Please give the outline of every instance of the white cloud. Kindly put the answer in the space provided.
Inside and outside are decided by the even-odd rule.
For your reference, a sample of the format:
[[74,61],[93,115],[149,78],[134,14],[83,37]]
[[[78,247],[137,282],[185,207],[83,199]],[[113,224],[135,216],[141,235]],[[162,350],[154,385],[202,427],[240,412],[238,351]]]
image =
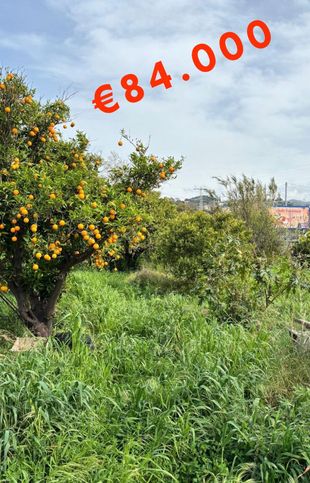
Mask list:
[[[310,69],[309,65],[310,47],[307,40],[310,27],[309,0],[277,0],[249,2],[244,0],[160,0],[152,4],[143,0],[74,0],[45,0],[50,7],[71,18],[73,26],[62,45],[52,44],[33,39],[32,48],[38,59],[36,67],[47,80],[51,75],[64,89],[69,85],[79,92],[70,102],[79,124],[89,135],[95,147],[107,156],[115,146],[121,127],[130,130],[131,134],[146,139],[152,134],[152,151],[167,154],[185,155],[187,159],[182,173],[164,188],[165,193],[187,197],[192,186],[213,185],[212,176],[245,173],[266,180],[274,175],[282,185],[286,181],[296,186],[302,178],[301,195],[307,195],[305,187],[310,180],[308,155],[309,145]],[[106,81],[111,83],[122,107],[116,114],[106,115],[93,109],[91,102],[95,88]],[[234,63],[223,59],[219,52],[218,43],[219,36],[229,29],[238,33],[244,42],[244,56]],[[219,62],[213,72],[207,74],[197,71],[192,64],[191,51],[194,45],[201,42],[209,43],[214,49]],[[272,32],[272,43],[267,49],[259,50],[252,47],[247,40],[246,31],[247,23],[259,17],[268,23]],[[129,72],[137,74],[145,90],[145,97],[140,103],[130,104],[125,101],[119,82],[120,77]],[[148,85],[154,62],[162,60],[173,79],[173,89],[166,90],[161,87],[152,90]],[[188,71],[192,76],[188,84],[181,81],[181,74]],[[16,37],[12,36],[5,41],[13,44]]]

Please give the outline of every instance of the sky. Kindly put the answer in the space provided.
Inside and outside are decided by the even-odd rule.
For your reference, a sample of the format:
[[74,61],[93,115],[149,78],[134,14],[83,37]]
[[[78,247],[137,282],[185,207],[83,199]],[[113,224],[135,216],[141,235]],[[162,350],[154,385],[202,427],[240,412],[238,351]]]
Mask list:
[[[37,88],[37,95],[44,100],[71,94],[68,102],[77,127],[87,133],[93,150],[108,158],[113,152],[125,159],[130,152],[130,145],[118,147],[121,128],[133,137],[147,142],[150,136],[150,153],[162,156],[185,157],[184,165],[177,178],[164,184],[162,194],[183,199],[197,194],[197,188],[217,188],[215,177],[246,174],[266,182],[274,175],[282,195],[287,181],[289,198],[310,199],[310,81],[310,0],[158,0],[154,3],[143,0],[1,0],[0,65],[23,72],[32,86]],[[237,33],[245,46],[243,55],[237,62],[224,59],[219,47],[219,37],[228,30]],[[270,27],[272,43],[265,49],[254,49],[247,37],[247,25],[256,18],[262,20]],[[193,64],[191,55],[193,47],[201,43],[209,44],[215,52],[217,63],[212,72],[200,72]],[[92,101],[97,87],[107,83],[112,85],[114,99],[120,103],[120,109],[111,115],[94,108]],[[139,103],[128,103],[119,80],[128,73],[137,75],[146,95]],[[172,77],[172,87],[166,90],[162,85],[151,89],[150,80],[156,61],[162,61],[168,74]],[[183,72],[191,75],[188,83],[182,79]]]

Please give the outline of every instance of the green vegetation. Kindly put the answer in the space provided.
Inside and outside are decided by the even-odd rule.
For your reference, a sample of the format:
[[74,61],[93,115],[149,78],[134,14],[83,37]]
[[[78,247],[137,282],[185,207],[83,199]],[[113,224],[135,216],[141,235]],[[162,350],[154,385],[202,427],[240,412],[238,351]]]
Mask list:
[[[247,227],[252,233],[252,239],[258,256],[266,257],[269,259],[284,252],[283,232],[277,227],[269,210],[274,204],[278,196],[276,181],[272,178],[268,186],[257,180],[244,175],[240,178],[229,176],[224,179],[218,178],[219,183],[224,190],[224,202],[234,216],[243,220]],[[209,192],[218,204],[221,200],[214,192]]]
[[[74,327],[74,347],[54,346],[50,340],[46,347],[28,353],[10,353],[7,335],[24,330],[1,303],[0,308],[1,333],[0,452],[1,481],[10,482],[170,482],[294,482],[305,469],[310,460],[309,356],[293,347],[286,328],[295,314],[309,319],[310,297],[299,288],[291,299],[283,297],[247,329],[241,325],[225,325],[205,316],[203,309],[194,297],[170,293],[161,296],[152,289],[134,285],[127,275],[80,271],[70,275],[66,292],[59,303],[57,330]],[[96,346],[92,353],[79,341],[82,330],[91,335]]]
[[[172,178],[182,164],[171,156],[159,161],[156,156],[147,154],[147,149],[138,140],[127,162],[111,171],[106,178],[98,172],[103,160],[89,151],[89,142],[85,134],[78,131],[69,140],[62,135],[69,125],[73,128],[75,124],[71,119],[69,109],[62,99],[46,103],[34,98],[35,90],[30,88],[21,75],[6,72],[0,68],[0,279],[0,294],[2,300],[6,301],[8,290],[15,297],[16,312],[34,335],[48,337],[52,332],[52,325],[57,303],[70,270],[86,260],[93,260],[98,267],[115,267],[126,246],[133,250],[146,239],[147,230],[142,224],[142,218],[139,213],[142,202],[150,190],[160,186],[166,180]],[[131,142],[130,138],[123,133],[124,138]]]
[[[117,146],[121,147],[124,139],[135,147],[128,160],[101,171],[102,158],[89,153],[87,135],[77,131],[72,139],[62,137],[61,130],[76,127],[63,100],[42,104],[20,75],[0,71],[0,294],[0,483],[105,482],[261,482],[268,483],[306,481],[310,472],[309,354],[302,345],[293,343],[287,329],[294,316],[309,318],[309,235],[305,235],[293,246],[292,255],[282,247],[282,239],[268,210],[277,193],[274,181],[268,187],[248,177],[219,180],[226,191],[225,207],[214,204],[212,213],[194,212],[154,192],[165,180],[173,178],[183,163],[170,157],[159,160],[139,141],[134,141],[123,132]],[[9,351],[16,337],[30,335],[35,348],[22,352]],[[118,270],[132,273],[111,273]]]

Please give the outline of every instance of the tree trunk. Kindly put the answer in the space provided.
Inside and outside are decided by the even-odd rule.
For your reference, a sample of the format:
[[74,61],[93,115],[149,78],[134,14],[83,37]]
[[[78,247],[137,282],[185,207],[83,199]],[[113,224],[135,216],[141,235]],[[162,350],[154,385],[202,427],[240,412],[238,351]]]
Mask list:
[[40,294],[33,294],[21,287],[15,282],[11,282],[9,285],[12,293],[15,297],[19,314],[22,321],[33,334],[33,335],[43,337],[49,337],[51,334],[53,326],[53,320],[57,302],[61,293],[67,276],[67,272],[61,272],[58,277],[54,288],[48,297],[41,297]]

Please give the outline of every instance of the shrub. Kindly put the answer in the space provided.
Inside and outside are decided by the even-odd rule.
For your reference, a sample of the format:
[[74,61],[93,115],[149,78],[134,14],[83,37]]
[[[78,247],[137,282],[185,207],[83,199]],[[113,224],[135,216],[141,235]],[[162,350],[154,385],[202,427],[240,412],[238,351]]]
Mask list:
[[299,238],[293,245],[292,248],[292,255],[294,259],[298,264],[308,268],[310,267],[310,231],[308,231],[308,232],[301,236]]
[[255,245],[255,249],[257,256],[271,258],[276,255],[283,253],[284,245],[284,241],[280,227],[276,226],[275,221],[270,211],[276,199],[277,193],[277,187],[273,178],[267,187],[261,182],[243,175],[242,179],[238,179],[234,176],[228,177],[224,179],[217,178],[224,191],[224,197],[223,201],[234,216],[243,220],[246,226],[252,232],[252,239]]
[[206,299],[212,312],[222,319],[229,320],[239,320],[243,318],[257,305],[256,294],[257,284],[253,274],[254,260],[254,247],[250,240],[251,235],[246,229],[243,222],[234,218],[231,214],[222,212],[211,215],[201,212],[194,213],[182,213],[176,218],[169,222],[158,238],[156,253],[157,259],[177,277],[185,290],[198,295],[202,300]]

